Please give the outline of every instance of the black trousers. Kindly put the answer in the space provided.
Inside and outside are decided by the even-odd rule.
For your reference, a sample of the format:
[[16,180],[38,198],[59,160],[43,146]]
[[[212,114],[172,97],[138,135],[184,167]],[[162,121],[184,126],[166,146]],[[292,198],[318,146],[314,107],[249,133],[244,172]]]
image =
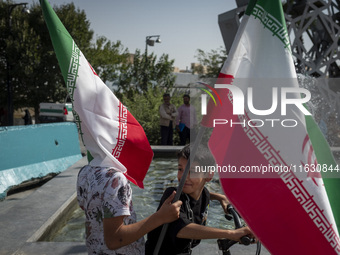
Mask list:
[[190,130],[189,128],[185,126],[183,130],[180,133],[179,131],[180,141],[180,145],[185,145],[187,140],[189,140],[189,144],[190,142]]
[[160,126],[161,128],[161,145],[173,145],[173,125],[171,120],[169,126]]

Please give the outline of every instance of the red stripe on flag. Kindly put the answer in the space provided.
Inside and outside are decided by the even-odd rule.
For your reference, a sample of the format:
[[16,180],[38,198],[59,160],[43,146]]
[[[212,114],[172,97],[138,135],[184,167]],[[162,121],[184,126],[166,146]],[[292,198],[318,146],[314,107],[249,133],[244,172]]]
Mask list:
[[[153,152],[151,148],[148,140],[143,129],[137,121],[129,111],[127,111],[127,127],[128,131],[127,134],[127,138],[122,151],[118,160],[127,168],[127,172],[125,174],[128,179],[141,188],[144,188],[143,181],[147,173],[149,167],[151,163],[153,156]],[[133,161],[132,158],[132,154],[133,156]]]
[[[226,172],[220,173],[220,181],[225,193],[230,201],[237,209],[247,223],[269,251],[278,254],[336,254],[340,249],[340,242],[332,225],[328,221],[324,214],[315,201],[313,197],[305,188],[292,172],[276,174],[272,173],[264,175],[260,173],[244,173],[240,171],[242,166],[287,166],[286,162],[282,159],[279,152],[275,150],[266,137],[255,127],[250,128],[238,125],[229,130],[224,126],[215,127],[209,141],[209,146],[219,166],[236,166],[237,173]],[[311,241],[309,246],[301,246],[298,240],[302,237]],[[285,210],[279,217],[277,212],[281,212]],[[297,226],[293,229],[286,226]],[[279,240],[283,237],[285,241]],[[286,238],[290,240],[288,244]]]
[[[322,211],[312,197],[292,172],[280,174],[273,173],[265,178],[261,178],[262,173],[257,173],[247,174],[247,178],[232,178],[238,176],[227,172],[220,174],[220,181],[225,193],[230,201],[237,209],[247,223],[269,251],[275,251],[275,254],[335,254],[336,249],[340,249],[339,242],[335,233],[334,228],[327,220]],[[232,136],[227,138],[218,136],[212,137],[212,143],[215,143],[217,139],[221,145],[229,141],[228,149],[219,152],[225,156],[217,155],[219,166],[226,165],[236,166],[238,170],[243,166],[251,166],[270,165],[269,161],[265,157],[271,149],[271,146],[264,146],[262,152],[254,145],[255,137],[252,143],[248,136],[251,132],[245,133],[241,127],[235,127]],[[303,236],[311,241],[308,247],[299,245],[301,244],[297,241]],[[278,218],[277,214],[283,210],[286,211]],[[297,226],[293,229],[286,226]],[[240,176],[241,173],[236,173]],[[247,190],[252,192],[245,192]]]
[[[309,196],[305,197],[302,191],[295,188],[296,179],[290,180],[291,184],[296,196],[301,196],[300,201],[295,198],[292,192],[281,179],[221,179],[221,184],[227,191],[228,197],[232,203],[262,242],[269,252],[276,255],[299,254],[336,254],[336,245],[340,242],[336,238],[334,231],[334,226],[324,226],[322,220],[323,214]],[[301,245],[299,240],[308,238],[310,245]],[[301,205],[302,199],[306,200],[305,205],[308,209],[308,214]],[[277,217],[277,212],[285,211],[280,218]],[[325,235],[322,235],[320,229],[324,229]],[[319,227],[315,224],[311,221],[319,222]],[[245,187],[252,192],[245,192]],[[327,235],[329,240],[324,237]],[[293,228],[288,226],[296,226]],[[332,248],[329,243],[334,247]]]
[[304,139],[302,149],[302,154],[304,150],[306,145],[309,140],[309,136],[307,134]]

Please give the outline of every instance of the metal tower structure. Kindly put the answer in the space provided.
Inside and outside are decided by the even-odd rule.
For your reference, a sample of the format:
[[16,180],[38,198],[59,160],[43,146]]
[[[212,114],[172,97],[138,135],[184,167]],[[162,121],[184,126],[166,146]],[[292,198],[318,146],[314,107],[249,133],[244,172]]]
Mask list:
[[[312,98],[310,101],[309,108],[313,115],[315,120],[319,125],[328,142],[331,146],[340,147],[340,54],[339,50],[340,44],[340,0],[282,0],[292,52],[296,67],[297,73],[300,73],[299,78],[300,85],[308,89],[312,92]],[[246,9],[249,0],[236,0],[237,8],[219,15],[218,22],[227,52],[229,51],[231,47],[242,17]],[[340,151],[337,151],[337,158],[340,158]],[[330,78],[339,78],[337,79],[328,79]]]
[[[340,54],[339,50],[340,36],[340,0],[286,0],[284,4],[284,8],[288,32],[291,42],[292,53],[297,67],[297,71],[315,77],[329,77],[331,78],[340,77]],[[243,15],[249,0],[236,0],[237,8],[219,15],[218,20],[220,28],[227,52],[229,51],[238,28],[242,15]]]

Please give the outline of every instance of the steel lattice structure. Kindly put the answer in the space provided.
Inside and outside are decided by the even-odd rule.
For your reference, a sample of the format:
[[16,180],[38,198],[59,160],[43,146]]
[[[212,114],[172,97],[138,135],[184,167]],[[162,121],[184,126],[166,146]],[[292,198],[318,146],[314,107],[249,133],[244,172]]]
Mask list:
[[[340,54],[339,50],[340,40],[340,0],[285,0],[283,6],[291,45],[292,53],[296,66],[297,73],[299,73],[299,81],[300,85],[305,87],[312,91],[313,98],[309,103],[309,109],[313,113],[315,121],[318,123],[330,145],[340,147],[340,84],[339,80],[340,76]],[[219,15],[218,20],[221,32],[227,52],[229,52],[241,20],[247,6],[249,0],[236,0],[237,8]],[[338,157],[340,159],[340,151]]]
[[[340,28],[339,24],[340,18],[339,8],[340,4],[340,0],[287,0],[284,6],[287,27],[291,42],[292,53],[299,72],[316,77],[332,77],[330,78],[340,77],[340,57],[339,48]],[[248,3],[248,0],[236,0],[238,8],[219,15],[219,24],[227,51],[229,52],[230,48],[240,22],[242,16]]]
[[291,39],[292,51],[299,69],[305,69],[299,71],[315,77],[321,77],[325,76],[332,77],[340,77],[340,71],[339,67],[340,63],[339,42],[340,31],[339,22],[339,0],[332,1],[297,0],[289,1],[285,6],[285,13],[288,31]]

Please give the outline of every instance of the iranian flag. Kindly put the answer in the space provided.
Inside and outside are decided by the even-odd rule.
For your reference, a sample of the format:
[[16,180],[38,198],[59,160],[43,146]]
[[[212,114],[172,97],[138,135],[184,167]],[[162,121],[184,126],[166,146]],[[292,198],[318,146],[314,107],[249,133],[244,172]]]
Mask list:
[[[220,181],[226,195],[259,239],[272,254],[340,254],[340,243],[338,230],[340,226],[340,187],[339,170],[328,145],[307,109],[309,98],[308,90],[300,88],[292,57],[281,1],[277,0],[250,1],[227,60],[222,69],[215,87],[224,104],[215,106],[210,99],[207,115],[203,118],[202,125],[214,128],[209,141],[209,146],[220,168]],[[230,85],[237,88],[224,88]]]
[[153,152],[142,127],[98,76],[75,43],[70,35],[63,25],[54,11],[46,0],[40,1],[44,16],[61,70],[70,96],[72,100],[76,118],[77,125],[91,160],[89,164],[94,166],[109,167],[114,167],[123,172],[130,181],[142,188],[143,188],[143,181],[153,157]]

